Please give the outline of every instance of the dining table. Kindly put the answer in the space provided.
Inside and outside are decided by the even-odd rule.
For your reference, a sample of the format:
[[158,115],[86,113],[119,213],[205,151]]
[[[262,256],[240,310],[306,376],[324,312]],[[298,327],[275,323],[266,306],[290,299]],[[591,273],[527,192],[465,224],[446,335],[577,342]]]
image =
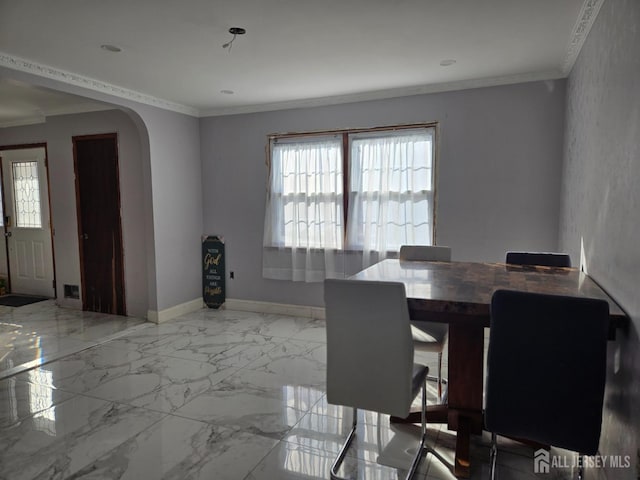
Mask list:
[[405,287],[411,321],[443,322],[449,324],[448,350],[447,404],[429,406],[427,417],[429,422],[447,423],[449,430],[456,430],[456,445],[453,472],[457,478],[468,478],[471,471],[470,444],[472,434],[482,434],[483,426],[484,333],[490,325],[490,304],[493,293],[500,289],[549,294],[603,299],[609,303],[610,320],[609,339],[615,338],[616,330],[628,322],[628,317],[616,302],[590,277],[579,269],[493,263],[404,261],[393,259],[384,259],[349,278],[357,280],[402,282]]

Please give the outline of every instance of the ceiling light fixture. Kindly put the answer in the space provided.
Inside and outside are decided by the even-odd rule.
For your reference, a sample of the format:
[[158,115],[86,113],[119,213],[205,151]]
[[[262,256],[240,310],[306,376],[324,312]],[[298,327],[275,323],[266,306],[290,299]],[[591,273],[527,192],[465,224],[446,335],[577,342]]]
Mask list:
[[246,33],[246,29],[239,27],[233,27],[229,29],[229,33],[233,35],[233,38],[228,42],[222,45],[223,50],[224,49],[228,48],[229,53],[231,51],[232,45],[237,35],[243,35]]
[[104,44],[99,47],[102,49],[113,53],[117,53],[122,51],[122,49],[114,45],[108,44]]
[[220,93],[228,95],[230,95],[234,94],[234,91],[226,89],[224,89],[220,91]]
[[450,66],[456,63],[456,60],[454,59],[445,59],[441,61],[440,62],[440,66],[447,67],[445,66]]

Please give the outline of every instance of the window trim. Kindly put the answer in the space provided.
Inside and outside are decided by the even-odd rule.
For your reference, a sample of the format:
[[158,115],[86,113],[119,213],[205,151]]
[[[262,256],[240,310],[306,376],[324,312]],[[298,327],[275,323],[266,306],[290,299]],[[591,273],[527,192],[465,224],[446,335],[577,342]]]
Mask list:
[[[433,128],[434,132],[433,176],[433,220],[431,244],[436,246],[437,231],[438,180],[439,146],[440,130],[438,121],[426,122],[364,128],[349,128],[325,130],[319,130],[296,132],[274,133],[267,135],[266,151],[267,183],[267,188],[270,188],[269,181],[271,170],[271,162],[272,142],[282,140],[327,136],[342,136],[343,176],[343,222],[345,226],[343,234],[343,252],[358,251],[347,248],[347,225],[349,202],[348,196],[350,176],[349,172],[350,160],[350,135],[380,132],[390,132],[406,130]],[[271,247],[278,248],[276,245]]]

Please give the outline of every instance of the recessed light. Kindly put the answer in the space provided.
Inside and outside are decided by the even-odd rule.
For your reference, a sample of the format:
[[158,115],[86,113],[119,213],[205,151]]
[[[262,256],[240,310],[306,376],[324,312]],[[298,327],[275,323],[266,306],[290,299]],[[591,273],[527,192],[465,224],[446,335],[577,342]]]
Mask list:
[[226,89],[224,89],[220,91],[220,93],[228,95],[230,95],[234,94],[234,91]]
[[440,66],[447,67],[445,66],[450,66],[456,63],[456,60],[454,59],[445,59],[440,61]]
[[122,51],[122,49],[114,45],[108,44],[102,44],[100,48],[107,51],[114,53],[117,53]]

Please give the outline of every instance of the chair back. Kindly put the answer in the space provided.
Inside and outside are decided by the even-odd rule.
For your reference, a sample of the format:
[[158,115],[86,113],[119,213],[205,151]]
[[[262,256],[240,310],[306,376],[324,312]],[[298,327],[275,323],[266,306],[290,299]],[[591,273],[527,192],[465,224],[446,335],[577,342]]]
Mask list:
[[499,290],[492,296],[489,348],[488,352],[485,420],[487,429],[497,434],[527,439],[591,455],[597,452],[601,428],[604,388],[606,376],[606,356],[609,315],[609,305],[604,300]]
[[434,246],[412,245],[404,245],[400,247],[399,258],[402,261],[438,261],[447,262],[451,261],[451,248],[446,246]]
[[326,313],[327,347],[327,399],[329,403],[370,410],[401,417],[407,417],[414,395],[412,391],[413,363],[414,354],[405,289],[403,283],[326,279],[324,285],[324,293]]
[[529,252],[509,251],[506,255],[506,264],[523,265],[533,265],[553,267],[571,267],[571,260],[569,255],[564,253],[536,252]]

